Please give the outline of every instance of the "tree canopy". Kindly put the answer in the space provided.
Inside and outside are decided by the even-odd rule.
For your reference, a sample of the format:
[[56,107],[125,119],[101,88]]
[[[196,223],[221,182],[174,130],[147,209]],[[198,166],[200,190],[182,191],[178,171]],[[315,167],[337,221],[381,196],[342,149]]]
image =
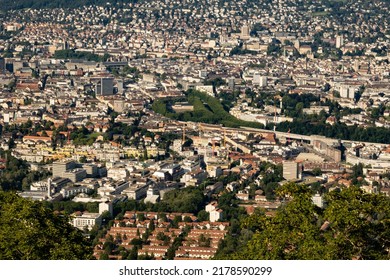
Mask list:
[[249,241],[234,252],[221,248],[229,253],[225,255],[218,255],[219,258],[234,259],[323,259],[327,260],[338,259],[390,259],[390,200],[382,195],[366,193],[356,186],[346,189],[331,191],[325,197],[327,205],[324,209],[319,208],[312,203],[310,189],[290,182],[277,190],[279,196],[292,198],[279,209],[274,217],[268,217],[262,212],[258,212],[246,218],[241,221],[241,232],[252,232],[253,236]]
[[0,192],[0,259],[7,260],[71,260],[92,259],[92,248],[84,238],[81,232],[69,223],[67,217],[56,215],[49,209],[44,206],[41,202],[27,200],[18,196],[17,194],[9,192]]

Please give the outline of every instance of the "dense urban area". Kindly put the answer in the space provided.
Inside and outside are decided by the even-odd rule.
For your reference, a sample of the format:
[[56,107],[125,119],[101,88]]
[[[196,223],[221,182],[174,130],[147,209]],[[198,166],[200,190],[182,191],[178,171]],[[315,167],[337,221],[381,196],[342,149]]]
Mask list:
[[190,259],[390,259],[390,5],[388,0],[357,1],[343,0],[271,0],[97,1],[11,1],[5,0],[0,10],[0,259],[99,259],[103,260]]

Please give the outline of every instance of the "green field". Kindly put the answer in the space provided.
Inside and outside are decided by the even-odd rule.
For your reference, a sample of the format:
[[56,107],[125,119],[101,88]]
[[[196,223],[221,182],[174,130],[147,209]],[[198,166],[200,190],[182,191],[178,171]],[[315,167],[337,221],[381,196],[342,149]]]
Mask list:
[[240,120],[228,113],[219,101],[215,98],[199,91],[191,90],[186,93],[187,101],[194,106],[194,111],[177,113],[170,110],[170,107],[174,101],[160,99],[154,101],[152,108],[154,111],[170,118],[182,121],[187,121],[200,122],[214,124],[221,124],[227,127],[238,127],[243,126],[255,128],[265,128],[262,124],[255,122],[251,122]]

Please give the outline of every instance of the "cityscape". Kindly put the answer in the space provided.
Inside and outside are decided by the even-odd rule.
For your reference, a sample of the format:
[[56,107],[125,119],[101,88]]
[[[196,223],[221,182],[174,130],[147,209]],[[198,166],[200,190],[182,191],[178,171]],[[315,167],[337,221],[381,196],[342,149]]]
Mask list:
[[0,8],[0,238],[0,259],[192,260],[293,259],[297,260],[390,259],[390,5],[388,0],[361,1],[337,0],[276,0],[214,0],[154,1],[150,0],[94,1],[7,1]]

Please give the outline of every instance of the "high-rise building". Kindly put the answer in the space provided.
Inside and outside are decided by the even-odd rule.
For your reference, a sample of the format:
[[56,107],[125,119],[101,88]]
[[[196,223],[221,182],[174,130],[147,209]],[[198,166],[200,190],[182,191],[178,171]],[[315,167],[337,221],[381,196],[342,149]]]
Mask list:
[[241,29],[241,37],[249,37],[250,33],[250,27],[246,24],[242,26]]
[[114,85],[113,87],[114,82],[113,78],[101,78],[100,81],[97,82],[95,90],[96,95],[104,96],[113,95],[114,91]]
[[228,85],[230,90],[234,90],[235,88],[235,79],[234,77],[230,77],[228,80]]
[[336,48],[340,48],[344,45],[343,38],[342,36],[336,36]]
[[287,180],[295,180],[300,178],[300,174],[299,165],[297,162],[293,161],[284,161],[283,164],[283,177]]

